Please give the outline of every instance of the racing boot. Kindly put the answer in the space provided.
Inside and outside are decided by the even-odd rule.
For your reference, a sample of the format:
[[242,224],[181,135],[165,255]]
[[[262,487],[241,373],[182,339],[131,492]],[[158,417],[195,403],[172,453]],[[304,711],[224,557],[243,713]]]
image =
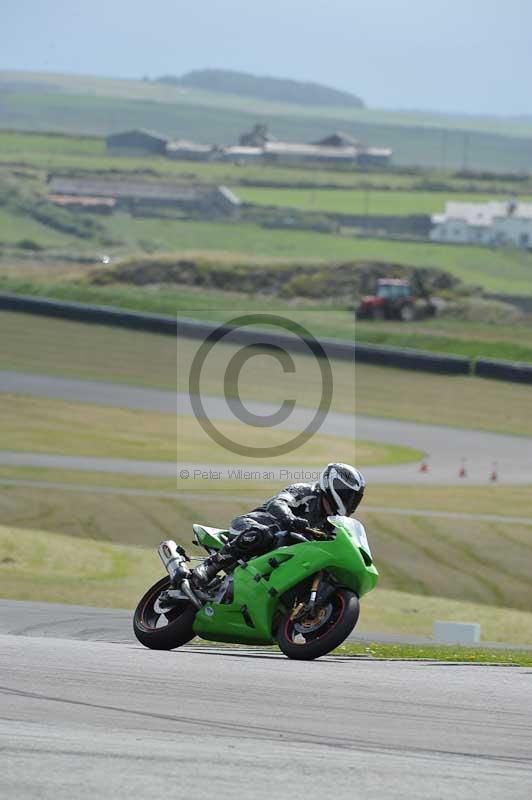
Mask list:
[[237,560],[227,545],[219,551],[206,559],[197,567],[190,572],[190,579],[193,585],[202,588],[208,585],[221,570],[229,571],[235,564]]

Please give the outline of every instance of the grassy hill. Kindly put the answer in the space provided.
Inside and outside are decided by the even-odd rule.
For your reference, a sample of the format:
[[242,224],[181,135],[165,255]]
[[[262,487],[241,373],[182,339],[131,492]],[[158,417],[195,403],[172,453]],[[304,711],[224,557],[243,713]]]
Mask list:
[[297,141],[313,141],[340,127],[363,142],[394,148],[394,163],[401,165],[426,165],[453,168],[463,167],[519,172],[532,170],[531,142],[532,120],[523,120],[461,117],[431,114],[375,111],[350,107],[311,106],[277,102],[149,81],[133,81],[40,73],[0,72],[0,128],[96,134],[101,136],[124,129],[143,127],[158,129],[171,136],[189,138],[202,142],[235,143],[240,133],[258,121],[268,122],[273,133],[281,138]]
[[192,70],[181,77],[167,75],[154,80],[159,83],[176,86],[207,90],[224,94],[230,94],[256,98],[260,100],[315,106],[363,107],[362,101],[355,95],[313,82],[304,82],[281,78],[276,78],[220,69]]

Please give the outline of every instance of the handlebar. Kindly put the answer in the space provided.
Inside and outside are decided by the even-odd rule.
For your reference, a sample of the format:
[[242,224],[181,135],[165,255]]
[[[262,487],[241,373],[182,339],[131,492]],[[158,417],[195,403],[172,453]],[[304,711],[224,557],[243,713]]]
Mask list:
[[301,531],[290,531],[290,535],[296,538],[306,541],[317,539],[320,540],[330,538],[326,532],[319,529],[308,527]]
[[283,537],[287,536],[297,541],[304,542],[315,540],[323,540],[329,539],[329,535],[325,531],[309,527],[301,531],[287,530],[278,531],[277,536]]

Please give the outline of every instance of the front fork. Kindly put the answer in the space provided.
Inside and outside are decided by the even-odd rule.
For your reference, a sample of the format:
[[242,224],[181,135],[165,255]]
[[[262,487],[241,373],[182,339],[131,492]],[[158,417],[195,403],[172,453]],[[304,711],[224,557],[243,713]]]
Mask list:
[[300,602],[293,610],[290,616],[291,621],[295,620],[305,612],[305,614],[314,612],[316,600],[322,578],[322,573],[320,570],[314,577],[312,584],[308,603]]

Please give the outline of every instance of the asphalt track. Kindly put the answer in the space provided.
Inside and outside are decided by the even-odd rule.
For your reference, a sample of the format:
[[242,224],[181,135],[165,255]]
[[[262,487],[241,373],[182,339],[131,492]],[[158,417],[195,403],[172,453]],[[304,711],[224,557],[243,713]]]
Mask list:
[[[368,480],[379,483],[484,484],[489,482],[494,462],[496,462],[499,484],[532,484],[532,438],[496,434],[487,432],[417,424],[409,422],[329,412],[321,429],[321,433],[413,447],[427,454],[430,466],[429,472],[419,472],[419,464],[366,467],[364,471]],[[0,371],[0,391],[5,392],[64,399],[71,402],[85,402],[117,407],[187,415],[192,413],[190,398],[185,394],[106,383]],[[15,466],[43,466],[72,470],[170,476],[187,469],[191,476],[210,470],[218,472],[221,479],[231,477],[231,472],[238,469],[239,465],[195,464],[186,461],[170,462],[148,462],[106,458],[79,458],[48,454],[16,453],[0,451],[0,463]],[[213,420],[235,420],[224,399],[206,396],[203,400],[206,413]],[[280,426],[287,429],[303,428],[314,412],[306,409],[295,409],[289,420]],[[279,407],[271,404],[250,402],[245,405],[253,414],[264,415],[273,413]],[[462,460],[466,458],[467,476],[465,480],[458,475]],[[274,468],[274,477],[285,482],[284,468]]]
[[203,797],[296,799],[374,797],[384,800],[527,799],[532,796],[532,670],[520,668],[426,662],[381,662],[363,658],[326,658],[310,663],[295,663],[272,651],[191,646],[167,653],[152,652],[129,640],[112,641],[104,626],[96,625],[92,634],[76,609],[70,609],[70,626],[60,619],[52,639],[49,628],[58,607],[41,606],[40,619],[32,604],[0,604],[0,797],[10,800],[91,798]]

